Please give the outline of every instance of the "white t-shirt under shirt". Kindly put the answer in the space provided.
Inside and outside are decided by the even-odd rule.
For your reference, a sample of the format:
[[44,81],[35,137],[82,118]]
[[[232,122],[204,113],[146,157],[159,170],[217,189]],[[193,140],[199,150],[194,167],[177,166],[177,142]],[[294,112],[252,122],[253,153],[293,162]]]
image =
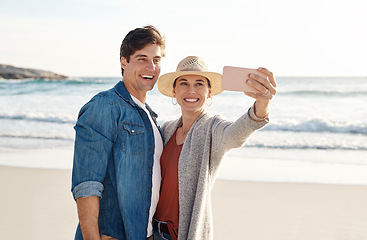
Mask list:
[[145,105],[136,98],[135,97],[131,95],[132,98],[134,102],[144,110],[147,114],[150,120],[153,129],[155,141],[154,159],[152,179],[152,188],[151,205],[149,215],[149,220],[147,232],[147,237],[150,237],[153,233],[153,231],[152,220],[155,213],[159,198],[159,194],[161,182],[161,174],[160,159],[163,149],[163,142],[162,137],[156,125],[152,119],[150,114]]

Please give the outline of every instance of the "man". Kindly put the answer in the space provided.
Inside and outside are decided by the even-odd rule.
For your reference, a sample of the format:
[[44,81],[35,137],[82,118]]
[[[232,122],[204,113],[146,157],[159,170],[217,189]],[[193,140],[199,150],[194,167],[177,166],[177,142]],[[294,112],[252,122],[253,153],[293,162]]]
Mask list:
[[123,40],[120,51],[120,59],[123,79],[111,89],[100,93],[93,97],[80,111],[75,128],[76,133],[72,179],[72,192],[77,204],[79,223],[76,233],[75,239],[130,239],[134,240],[145,239],[152,239],[152,219],[158,201],[161,177],[159,160],[163,147],[162,135],[156,121],[157,116],[145,103],[147,91],[151,90],[159,77],[160,71],[161,58],[164,57],[165,40],[154,26],[147,26],[130,31]]

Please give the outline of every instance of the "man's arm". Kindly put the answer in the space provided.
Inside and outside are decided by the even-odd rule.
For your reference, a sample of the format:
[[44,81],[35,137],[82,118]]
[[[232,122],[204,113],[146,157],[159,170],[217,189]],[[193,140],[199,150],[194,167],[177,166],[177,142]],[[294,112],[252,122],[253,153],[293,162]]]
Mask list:
[[99,203],[100,199],[96,196],[91,196],[93,197],[81,198],[81,197],[76,199],[78,215],[79,219],[80,226],[84,240],[101,240],[98,224],[99,207]]

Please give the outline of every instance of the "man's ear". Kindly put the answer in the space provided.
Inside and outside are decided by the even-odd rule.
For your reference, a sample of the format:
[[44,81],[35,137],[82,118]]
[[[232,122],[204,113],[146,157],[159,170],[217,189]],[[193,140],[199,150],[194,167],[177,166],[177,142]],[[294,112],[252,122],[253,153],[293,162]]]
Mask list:
[[120,62],[121,64],[121,68],[125,69],[127,65],[127,61],[125,57],[122,57]]

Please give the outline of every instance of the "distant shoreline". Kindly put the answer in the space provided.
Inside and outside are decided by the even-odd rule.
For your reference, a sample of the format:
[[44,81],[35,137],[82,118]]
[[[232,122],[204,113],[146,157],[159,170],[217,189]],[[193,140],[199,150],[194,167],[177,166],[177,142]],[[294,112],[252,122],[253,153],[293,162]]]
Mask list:
[[0,79],[28,79],[32,78],[37,79],[56,79],[58,80],[67,78],[67,76],[48,71],[35,69],[25,68],[16,67],[11,65],[0,64]]

